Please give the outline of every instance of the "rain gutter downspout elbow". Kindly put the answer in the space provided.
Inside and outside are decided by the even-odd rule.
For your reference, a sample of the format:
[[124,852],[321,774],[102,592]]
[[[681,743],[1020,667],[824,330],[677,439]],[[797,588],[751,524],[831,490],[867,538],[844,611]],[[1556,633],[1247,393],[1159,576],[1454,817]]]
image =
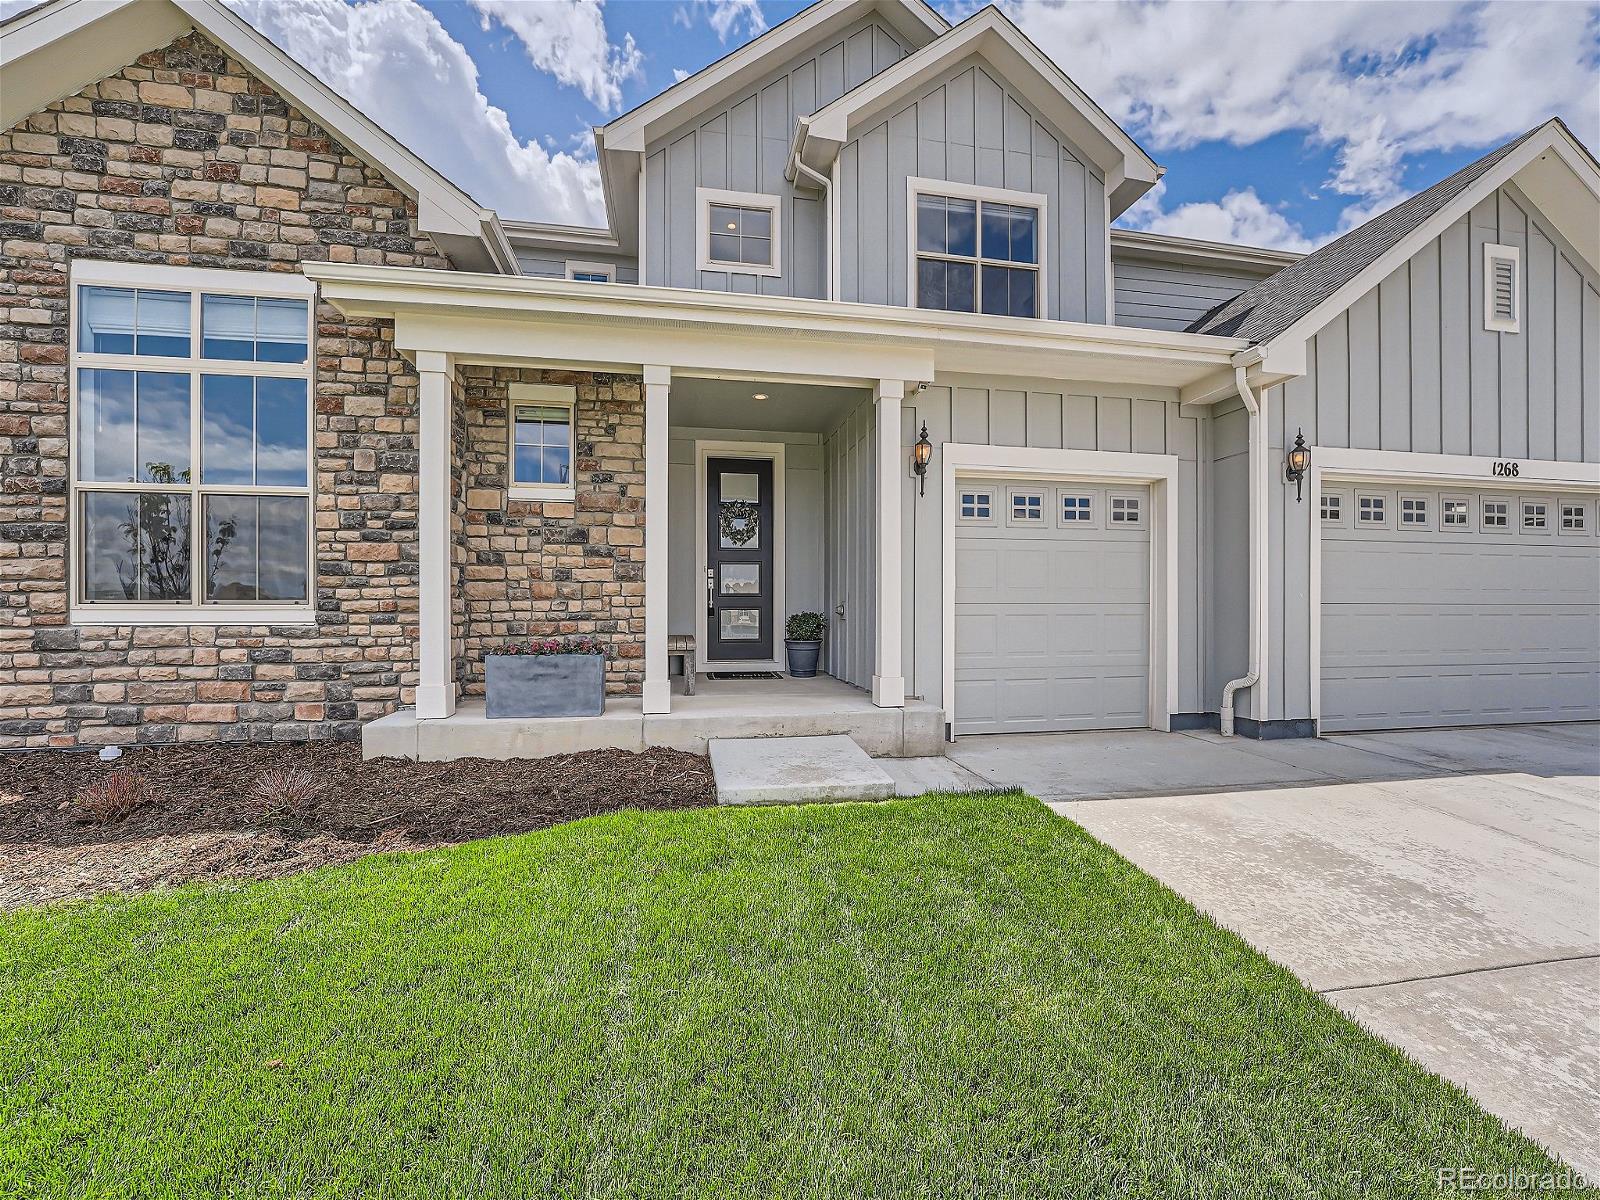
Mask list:
[[[1248,688],[1257,688],[1258,698],[1262,667],[1262,625],[1264,618],[1263,586],[1265,578],[1265,523],[1262,512],[1266,491],[1265,468],[1266,464],[1265,427],[1260,399],[1247,381],[1247,367],[1235,363],[1235,377],[1238,393],[1247,410],[1249,421],[1247,464],[1248,468],[1248,612],[1249,634],[1247,673],[1230,681],[1223,688],[1219,716],[1220,734],[1233,737],[1235,720],[1234,709],[1235,692]],[[1257,721],[1265,721],[1265,713],[1258,701]]]

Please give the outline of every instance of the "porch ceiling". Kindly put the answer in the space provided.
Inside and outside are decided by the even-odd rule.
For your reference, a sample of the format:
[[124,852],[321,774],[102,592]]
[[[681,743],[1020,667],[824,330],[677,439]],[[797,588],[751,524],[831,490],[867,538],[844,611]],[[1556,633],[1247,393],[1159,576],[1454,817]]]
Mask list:
[[[870,389],[795,383],[787,381],[678,377],[672,385],[672,424],[698,428],[724,428],[770,432],[796,432],[824,434],[834,429],[855,406],[871,398]],[[757,393],[767,396],[763,401],[752,398]]]

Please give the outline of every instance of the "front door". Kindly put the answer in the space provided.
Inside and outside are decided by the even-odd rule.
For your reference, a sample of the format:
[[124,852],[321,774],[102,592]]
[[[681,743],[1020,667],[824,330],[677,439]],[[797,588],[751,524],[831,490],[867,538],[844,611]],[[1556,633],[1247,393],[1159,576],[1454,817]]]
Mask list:
[[774,572],[773,461],[714,457],[706,459],[707,531],[706,589],[708,661],[770,661],[773,657]]

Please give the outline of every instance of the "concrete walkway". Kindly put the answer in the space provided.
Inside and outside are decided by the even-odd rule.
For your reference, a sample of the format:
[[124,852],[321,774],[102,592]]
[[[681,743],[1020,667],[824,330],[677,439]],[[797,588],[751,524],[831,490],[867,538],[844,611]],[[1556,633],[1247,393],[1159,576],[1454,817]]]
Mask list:
[[951,748],[950,758],[991,783],[1023,786],[1293,971],[1330,1001],[1594,1178],[1600,1176],[1600,726],[1572,725],[1358,735],[1266,743],[1197,734],[1134,733],[966,738]]

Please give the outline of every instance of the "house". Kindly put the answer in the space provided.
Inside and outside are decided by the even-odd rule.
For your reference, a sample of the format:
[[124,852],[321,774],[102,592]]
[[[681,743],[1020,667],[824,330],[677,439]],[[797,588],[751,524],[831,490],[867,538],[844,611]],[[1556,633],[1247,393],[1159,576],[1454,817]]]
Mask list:
[[[55,0],[0,26],[0,266],[6,286],[0,341],[0,747],[365,736],[369,748],[438,757],[704,737],[748,728],[850,731],[881,753],[936,753],[946,736],[996,732],[1217,725],[1246,735],[1600,718],[1600,167],[1558,120],[1541,126],[1306,257],[1122,231],[1111,223],[1159,180],[1162,168],[1002,14],[988,7],[953,27],[919,0],[823,0],[595,132],[610,225],[589,230],[511,221],[481,207],[215,0]],[[483,655],[509,639],[592,632],[611,644],[605,721],[491,728],[482,718]],[[693,635],[703,673],[781,673],[783,617],[801,609],[829,614],[823,681],[706,679],[691,698],[671,670],[669,635]],[[1285,474],[1296,446],[1310,453],[1299,479]]]

